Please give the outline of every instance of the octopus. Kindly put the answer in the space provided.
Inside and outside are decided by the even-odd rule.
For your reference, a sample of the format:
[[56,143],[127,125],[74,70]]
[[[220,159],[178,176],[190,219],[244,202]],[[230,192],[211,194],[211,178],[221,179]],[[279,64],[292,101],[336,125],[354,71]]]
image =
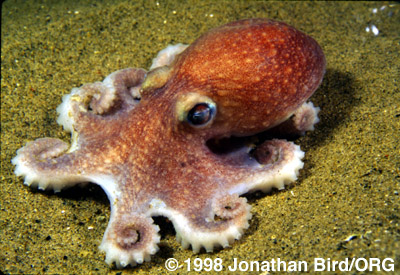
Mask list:
[[18,151],[12,161],[17,176],[23,176],[25,185],[57,191],[82,183],[96,183],[105,191],[111,204],[110,220],[99,248],[106,253],[106,263],[121,268],[146,262],[158,251],[160,242],[159,227],[152,219],[157,216],[166,217],[174,226],[177,241],[185,248],[191,247],[194,253],[228,247],[242,236],[252,216],[251,208],[243,194],[255,191],[267,192],[273,188],[282,189],[297,179],[304,155],[299,146],[285,139],[285,135],[301,135],[313,129],[318,120],[318,108],[307,101],[321,83],[325,72],[326,62],[322,49],[313,38],[282,22],[259,18],[235,21],[213,29],[202,35],[189,46],[181,44],[170,46],[159,53],[149,71],[138,68],[127,68],[112,73],[102,81],[84,85],[71,91],[57,108],[59,115],[57,122],[72,135],[70,144],[55,138],[42,138],[29,142]]

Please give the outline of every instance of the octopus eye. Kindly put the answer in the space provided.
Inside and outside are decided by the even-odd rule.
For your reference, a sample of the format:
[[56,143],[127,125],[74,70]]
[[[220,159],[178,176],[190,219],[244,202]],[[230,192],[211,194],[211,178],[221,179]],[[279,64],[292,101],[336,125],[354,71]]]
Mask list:
[[217,115],[217,104],[210,98],[204,95],[194,92],[186,93],[179,96],[176,101],[175,110],[175,114],[178,121],[190,126],[194,128],[201,129],[211,126],[212,122],[213,122]]
[[191,125],[196,126],[202,126],[206,124],[210,121],[212,120],[215,115],[215,106],[211,104],[207,103],[198,103],[188,112],[187,116],[187,120]]

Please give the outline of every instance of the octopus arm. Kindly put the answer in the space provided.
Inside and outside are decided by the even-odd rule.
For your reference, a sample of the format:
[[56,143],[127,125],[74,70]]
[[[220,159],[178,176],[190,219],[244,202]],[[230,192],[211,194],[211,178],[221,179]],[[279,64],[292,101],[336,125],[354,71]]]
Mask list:
[[74,161],[71,155],[65,155],[65,152],[70,148],[68,144],[58,139],[50,138],[42,138],[28,143],[22,148],[17,151],[17,155],[12,159],[12,163],[16,165],[15,172],[16,176],[24,176],[24,183],[29,186],[36,186],[40,189],[44,190],[49,187],[58,192],[63,188],[87,181],[85,175],[79,173],[79,171],[73,171]]
[[293,113],[291,117],[282,123],[275,127],[269,130],[268,133],[274,135],[274,134],[290,136],[290,135],[295,136],[304,135],[306,131],[314,131],[314,125],[319,122],[318,114],[320,110],[320,107],[315,107],[311,101],[304,103]]
[[133,68],[127,68],[113,73],[106,77],[103,82],[97,82],[83,85],[82,87],[72,89],[71,93],[64,96],[63,101],[57,108],[59,115],[57,121],[66,131],[74,133],[75,131],[86,133],[90,129],[92,125],[100,124],[107,119],[113,118],[118,120],[118,112],[124,112],[135,107],[138,103],[140,98],[139,90],[146,74],[146,70]]
[[251,148],[244,148],[226,157],[224,162],[228,164],[226,170],[232,179],[228,188],[230,193],[243,194],[259,190],[265,192],[269,192],[272,188],[283,189],[288,185],[296,180],[300,170],[303,166],[302,158],[304,157],[304,153],[299,146],[285,140],[272,139],[274,140],[266,141],[257,147],[252,154],[247,153]]
[[[173,223],[176,233],[176,238],[186,250],[190,245],[195,253],[199,253],[202,247],[208,252],[212,252],[215,247],[227,247],[236,240],[240,239],[244,231],[249,225],[248,221],[252,218],[250,211],[251,207],[245,198],[241,198],[237,195],[223,194],[218,194],[211,201],[211,208],[205,207],[210,210],[210,213],[203,215],[199,214],[196,218],[184,211],[168,207],[162,200],[154,199],[150,202],[151,207],[148,213],[149,216],[157,216],[161,215],[167,217]],[[201,209],[194,211],[202,214]]]
[[169,45],[158,53],[156,57],[152,60],[152,64],[150,68],[150,70],[152,70],[159,67],[166,66],[170,66],[178,55],[185,50],[188,46],[188,45],[180,43],[173,45]]
[[85,157],[85,154],[79,151],[67,152],[70,147],[69,144],[58,139],[52,138],[41,138],[28,143],[23,147],[17,151],[17,155],[12,159],[12,163],[16,166],[15,171],[16,176],[24,176],[24,183],[29,186],[37,187],[42,190],[48,189],[52,189],[56,192],[60,191],[64,188],[70,187],[80,183],[96,182],[99,177],[93,176],[98,174],[95,169],[90,169],[90,160]]
[[110,220],[99,249],[106,253],[106,263],[110,265],[114,262],[117,268],[122,268],[129,265],[134,266],[150,260],[152,255],[154,255],[159,249],[158,244],[160,241],[160,237],[158,233],[159,227],[153,223],[152,217],[137,213],[127,213],[120,215],[117,204],[111,204],[111,213]]
[[172,222],[176,231],[176,238],[184,248],[191,247],[196,254],[203,248],[208,252],[212,252],[217,247],[227,247],[236,240],[240,239],[244,231],[249,226],[248,222],[251,218],[250,206],[245,198],[238,196],[252,191],[259,190],[266,192],[272,188],[283,189],[287,185],[295,181],[300,170],[303,166],[302,159],[305,155],[295,143],[275,139],[265,142],[255,149],[254,154],[249,154],[249,148],[243,148],[225,157],[215,168],[218,173],[224,175],[224,180],[216,188],[214,194],[208,199],[208,193],[200,194],[198,198],[183,208],[170,205],[161,199],[156,198],[151,201],[145,216],[150,219],[151,216],[165,216]]
[[110,265],[114,263],[118,269],[129,265],[134,266],[150,260],[152,255],[156,253],[159,249],[157,244],[160,242],[159,227],[153,223],[153,219],[148,214],[141,211],[132,211],[124,202],[123,197],[113,179],[108,180],[101,177],[98,182],[106,192],[110,200],[111,208],[111,213],[109,222],[99,249],[106,253],[106,263]]

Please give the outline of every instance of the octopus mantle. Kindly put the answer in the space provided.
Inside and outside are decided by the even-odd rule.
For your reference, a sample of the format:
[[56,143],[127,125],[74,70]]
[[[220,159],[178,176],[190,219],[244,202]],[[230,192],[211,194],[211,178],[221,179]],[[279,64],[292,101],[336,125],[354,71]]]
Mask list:
[[153,223],[152,216],[165,216],[174,224],[177,239],[185,249],[191,246],[195,253],[203,249],[210,251],[219,246],[226,247],[243,234],[251,217],[250,207],[241,195],[255,190],[268,191],[272,188],[280,189],[296,180],[304,154],[296,144],[280,139],[270,139],[257,144],[245,143],[220,150],[229,137],[247,137],[265,131],[274,134],[304,134],[318,122],[318,109],[306,101],[321,83],[325,70],[325,60],[322,50],[312,38],[284,23],[263,19],[251,19],[238,21],[210,30],[189,46],[178,44],[161,51],[154,61],[150,71],[130,68],[114,72],[103,81],[84,85],[64,97],[62,104],[56,109],[59,113],[58,123],[73,135],[71,144],[52,138],[40,138],[25,145],[11,162],[16,165],[15,174],[25,178],[25,184],[56,191],[84,182],[96,183],[104,189],[111,203],[111,217],[100,248],[106,252],[106,262],[121,267],[149,261],[151,256],[157,252],[160,240],[158,226]]

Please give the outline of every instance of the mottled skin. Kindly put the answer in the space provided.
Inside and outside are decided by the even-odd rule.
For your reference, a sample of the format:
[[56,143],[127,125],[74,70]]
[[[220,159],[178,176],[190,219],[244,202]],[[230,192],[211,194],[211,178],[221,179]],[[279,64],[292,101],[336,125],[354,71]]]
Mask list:
[[[299,134],[312,129],[317,120],[317,110],[305,102],[319,86],[325,71],[325,60],[322,50],[312,38],[283,23],[262,19],[252,19],[234,22],[214,29],[203,35],[187,48],[183,46],[176,57],[156,65],[155,69],[147,73],[141,69],[126,69],[113,73],[102,83],[88,84],[73,90],[58,109],[60,113],[59,123],[72,133],[73,140],[71,146],[57,139],[44,138],[29,143],[19,151],[13,162],[16,166],[16,174],[24,176],[26,185],[37,184],[41,188],[52,188],[57,191],[80,182],[93,182],[99,184],[108,194],[112,208],[111,218],[101,246],[106,253],[106,261],[121,267],[143,262],[158,250],[158,227],[152,223],[151,216],[166,215],[174,224],[178,239],[185,248],[191,245],[195,253],[202,247],[211,252],[215,246],[227,246],[240,236],[251,218],[250,207],[240,195],[257,189],[267,191],[273,187],[280,189],[296,179],[303,154],[297,146],[284,140],[265,141],[249,153],[252,147],[243,146],[220,155],[207,146],[207,141],[234,136],[249,136],[272,128]],[[189,111],[203,103],[212,109],[206,122],[192,123]]]

